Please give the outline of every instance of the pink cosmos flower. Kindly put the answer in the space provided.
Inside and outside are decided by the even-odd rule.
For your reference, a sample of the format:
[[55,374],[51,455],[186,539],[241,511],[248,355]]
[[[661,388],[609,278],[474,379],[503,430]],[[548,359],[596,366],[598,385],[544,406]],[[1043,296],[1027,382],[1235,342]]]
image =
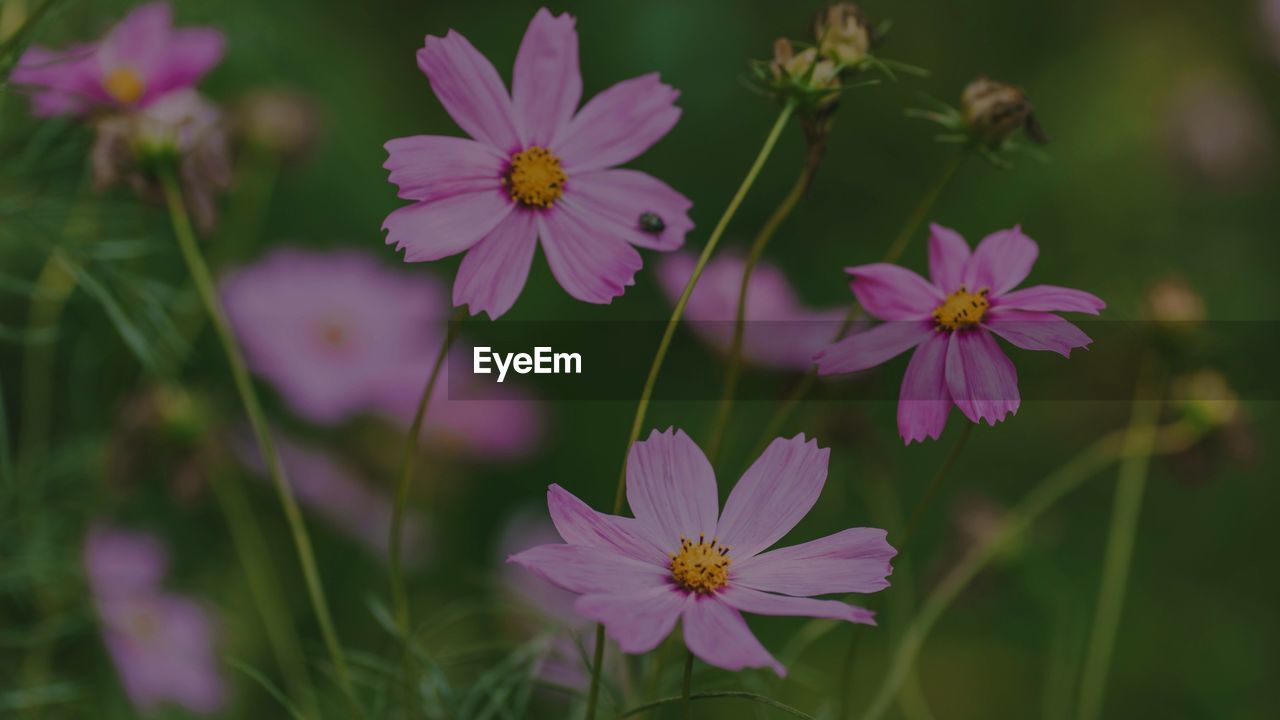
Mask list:
[[754,637],[740,613],[813,616],[874,625],[873,612],[837,601],[814,599],[814,595],[877,591],[888,586],[889,561],[896,553],[880,528],[853,528],[800,545],[767,551],[809,512],[825,484],[829,452],[803,436],[775,440],[742,477],[719,512],[715,475],[704,454],[683,431],[668,430],[633,445],[627,464],[627,496],[635,518],[599,514],[557,484],[549,487],[548,502],[551,517],[564,543],[538,546],[509,558],[579,596],[574,607],[579,614],[601,623],[625,653],[642,653],[654,649],[681,620],[686,646],[703,661],[729,670],[767,666],[784,676],[785,670]]
[[383,224],[388,243],[406,251],[406,262],[432,261],[466,251],[453,287],[453,303],[496,318],[511,308],[524,285],[539,241],[555,278],[570,295],[586,302],[608,304],[631,284],[643,261],[633,246],[665,251],[679,248],[693,225],[687,215],[691,202],[661,181],[638,171],[613,168],[638,156],[665,135],[678,120],[677,91],[660,82],[656,73],[612,85],[578,110],[582,92],[575,19],[567,14],[554,16],[543,7],[531,21],[516,58],[510,96],[493,66],[461,35],[451,30],[444,38],[428,36],[417,61],[449,115],[472,139],[443,136],[412,136],[387,142],[389,180],[399,187],[399,196],[415,203],[392,212]]
[[[748,286],[743,341],[743,359],[755,365],[773,369],[808,370],[813,364],[813,355],[829,343],[839,327],[846,310],[838,308],[822,310],[805,306],[782,271],[777,267],[762,261],[755,268]],[[727,352],[731,344],[745,263],[743,257],[729,253],[715,256],[706,267],[686,306],[685,317],[691,328],[706,342],[721,352]],[[658,277],[664,292],[673,304],[680,297],[696,263],[696,258],[681,251],[664,258],[659,266]]]
[[215,625],[204,607],[190,599],[162,591],[160,587],[168,561],[163,548],[152,536],[98,526],[86,536],[84,555],[86,576],[101,623],[104,640],[130,701],[145,714],[169,702],[201,714],[214,714],[226,705],[226,690],[217,671],[217,659],[214,651]]
[[143,108],[172,91],[192,87],[221,60],[226,40],[220,31],[210,28],[173,28],[171,7],[166,2],[156,2],[137,7],[107,33],[101,41],[74,45],[61,52],[34,46],[25,52],[13,70],[11,77],[14,83],[32,87],[33,112],[38,116],[77,115],[103,108],[112,109]]
[[991,426],[1018,410],[1020,402],[1015,366],[995,342],[993,334],[1024,350],[1050,350],[1069,357],[1071,349],[1088,346],[1092,340],[1078,328],[1053,313],[1061,311],[1097,314],[1106,304],[1089,292],[1042,284],[1014,291],[1027,276],[1038,255],[1038,246],[1017,227],[988,235],[971,254],[967,241],[955,231],[933,223],[929,243],[930,282],[909,270],[885,262],[848,268],[855,297],[869,315],[887,322],[831,345],[814,358],[822,375],[856,372],[873,367],[916,347],[903,379],[898,410],[898,430],[906,443],[940,436],[953,403],[974,424],[984,419]]

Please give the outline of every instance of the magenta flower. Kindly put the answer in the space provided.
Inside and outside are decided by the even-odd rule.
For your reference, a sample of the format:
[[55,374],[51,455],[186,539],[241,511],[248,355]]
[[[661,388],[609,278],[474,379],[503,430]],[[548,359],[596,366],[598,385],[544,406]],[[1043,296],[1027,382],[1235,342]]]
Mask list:
[[973,423],[984,420],[992,426],[1020,406],[1016,368],[994,340],[993,333],[1021,349],[1053,351],[1068,357],[1072,349],[1090,345],[1091,339],[1077,327],[1053,313],[1061,311],[1098,314],[1106,303],[1088,292],[1043,284],[1014,291],[1027,276],[1038,255],[1038,246],[1017,227],[993,233],[984,239],[972,253],[962,235],[934,223],[929,241],[930,282],[904,267],[881,263],[848,268],[853,293],[867,313],[885,323],[831,345],[814,358],[822,375],[856,372],[873,367],[916,347],[903,379],[898,410],[898,431],[906,443],[940,436],[953,403]]
[[627,463],[627,496],[635,518],[599,514],[557,484],[548,489],[550,515],[565,544],[541,545],[509,558],[579,596],[574,607],[579,614],[601,623],[625,653],[643,653],[655,648],[681,620],[686,646],[703,661],[730,670],[767,666],[784,676],[785,670],[756,639],[740,614],[798,615],[874,624],[872,612],[837,601],[814,599],[814,595],[877,591],[888,586],[889,560],[896,554],[880,528],[853,528],[801,545],[766,551],[802,519],[816,501],[826,480],[829,451],[802,436],[775,440],[741,478],[719,513],[715,475],[704,454],[684,432],[669,430],[634,444]]
[[214,714],[226,705],[226,690],[217,671],[217,660],[214,650],[215,626],[207,611],[198,602],[163,591],[160,587],[168,560],[161,545],[151,536],[98,526],[87,534],[84,550],[86,576],[100,620],[107,650],[120,675],[127,697],[141,712],[149,713],[170,702],[199,714]]
[[406,251],[406,262],[432,261],[466,251],[453,287],[453,303],[496,318],[509,310],[523,287],[539,240],[554,277],[571,296],[587,302],[607,304],[631,284],[643,261],[633,246],[665,251],[679,248],[693,225],[687,214],[692,203],[661,181],[638,171],[613,168],[638,156],[665,135],[679,119],[678,92],[650,74],[615,84],[577,110],[582,92],[575,19],[568,14],[554,16],[543,7],[533,18],[517,53],[510,96],[493,65],[461,35],[451,30],[444,38],[428,36],[417,62],[452,119],[474,139],[443,136],[412,136],[387,142],[389,179],[399,187],[399,197],[415,202],[390,214],[383,225],[388,243]]
[[[745,362],[772,369],[808,370],[813,364],[813,355],[829,343],[839,327],[846,310],[838,308],[826,310],[806,307],[781,269],[761,261],[754,270],[748,287],[742,351]],[[745,263],[742,257],[732,254],[722,254],[714,257],[706,267],[686,306],[685,318],[692,329],[706,342],[719,351],[726,353],[731,344]],[[658,277],[664,293],[673,304],[680,297],[696,263],[696,258],[682,251],[664,258],[659,267]]]
[[221,60],[226,40],[220,31],[210,28],[173,28],[171,7],[165,1],[138,6],[107,33],[101,41],[74,45],[61,52],[35,46],[26,51],[12,71],[12,82],[32,88],[33,113],[40,116],[83,114],[96,109],[121,109],[142,108],[168,93],[193,86]]

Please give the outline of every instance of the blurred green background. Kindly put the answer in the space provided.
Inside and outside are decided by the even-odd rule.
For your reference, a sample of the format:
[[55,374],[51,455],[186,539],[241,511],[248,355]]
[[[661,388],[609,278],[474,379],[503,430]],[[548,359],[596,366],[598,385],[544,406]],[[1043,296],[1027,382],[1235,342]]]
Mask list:
[[[1025,87],[1049,136],[1048,161],[1017,155],[1011,170],[969,160],[938,201],[931,217],[975,239],[1018,222],[1042,247],[1031,281],[1086,288],[1108,301],[1107,319],[1139,320],[1147,285],[1172,273],[1188,280],[1215,320],[1274,320],[1280,297],[1276,240],[1280,98],[1280,27],[1267,28],[1260,3],[1114,0],[1066,2],[862,2],[871,19],[894,21],[879,54],[926,68],[932,73],[846,92],[817,183],[768,251],[806,300],[826,307],[848,302],[842,266],[877,260],[952,149],[933,140],[936,128],[903,115],[926,94],[955,104],[964,84],[981,73]],[[107,289],[73,294],[57,333],[51,465],[35,501],[10,486],[0,527],[0,699],[0,716],[89,717],[132,717],[100,641],[80,577],[80,541],[89,518],[106,515],[162,536],[174,555],[172,585],[212,603],[227,633],[223,653],[273,676],[269,655],[223,521],[207,490],[174,483],[199,440],[174,429],[150,438],[143,468],[125,479],[106,477],[123,405],[156,382],[122,336],[122,323],[143,347],[162,342],[154,315],[191,306],[163,214],[119,188],[97,198],[101,240],[118,241],[90,259]],[[223,266],[247,262],[277,244],[365,248],[397,263],[377,228],[398,201],[382,167],[385,140],[411,134],[458,134],[413,61],[424,35],[458,29],[508,77],[520,38],[538,4],[529,2],[225,0],[175,3],[178,24],[216,24],[230,38],[226,59],[201,86],[210,97],[230,105],[253,89],[305,92],[319,112],[322,134],[307,157],[279,168],[240,157],[241,177],[209,253]],[[1280,579],[1275,576],[1277,465],[1270,447],[1280,422],[1273,403],[1243,403],[1255,450],[1243,459],[1203,446],[1195,457],[1153,463],[1105,705],[1105,717],[1274,718],[1280,677]],[[943,718],[1069,717],[1098,582],[1115,475],[1110,469],[1070,498],[963,594],[926,643],[907,714]],[[700,248],[758,148],[777,110],[745,84],[749,59],[768,59],[774,37],[807,38],[815,3],[756,0],[645,1],[553,4],[578,18],[585,98],[623,78],[655,70],[681,91],[682,120],[668,137],[631,165],[668,181],[694,201],[691,247]],[[432,624],[431,645],[464,687],[516,645],[494,583],[500,532],[515,512],[542,505],[546,484],[558,481],[599,509],[611,503],[633,403],[548,403],[544,446],[529,460],[497,465],[429,455],[413,502],[432,521],[433,561],[410,578],[415,615]],[[926,593],[962,548],[953,524],[974,499],[1007,506],[1096,437],[1125,424],[1125,402],[1027,403],[1007,423],[977,429],[891,590],[870,602],[884,613],[879,629],[839,627],[808,648],[785,683],[755,672],[735,676],[699,666],[698,689],[751,687],[812,713],[832,713],[846,691],[859,709],[875,689],[903,619],[889,610],[894,591]],[[19,92],[0,94],[0,376],[10,437],[18,431],[21,375],[30,284],[53,246],[83,251],[69,220],[82,204],[89,132],[69,122],[34,120]],[[831,479],[818,507],[789,538],[802,541],[850,525],[894,526],[883,505],[911,508],[954,441],[961,417],[955,412],[943,440],[904,448],[895,433],[893,403],[806,404],[787,426],[833,446]],[[394,647],[368,606],[386,595],[385,566],[352,542],[311,523],[340,634],[354,650],[395,661]],[[658,320],[670,313],[646,254],[636,285],[610,306],[587,306],[563,294],[539,258],[525,292],[502,322],[539,319]],[[247,487],[320,678],[326,664],[275,499],[263,483]],[[743,248],[801,169],[802,134],[791,128],[727,234],[724,247]],[[177,377],[219,426],[238,422],[219,348],[206,331]],[[67,0],[37,29],[36,42],[56,46],[96,36],[131,4]],[[402,441],[357,425],[323,437],[363,458],[373,482],[388,482]],[[751,401],[735,413],[725,468],[742,468],[773,405]],[[714,405],[671,402],[653,407],[649,427],[680,426],[704,438]],[[279,717],[279,708],[254,680],[227,668],[236,693],[228,717]],[[798,618],[752,619],[766,646],[780,653],[805,622]],[[852,631],[863,635],[853,682],[838,678]],[[696,717],[744,717],[753,707],[705,701]],[[563,717],[566,705],[539,695],[529,717]],[[924,270],[924,234],[918,232],[902,263]],[[451,279],[457,259],[413,269]],[[675,694],[677,662],[670,662],[659,695]],[[30,703],[30,687],[60,687],[48,702]],[[897,386],[901,362],[882,371],[875,381]],[[878,472],[892,496],[874,500]]]

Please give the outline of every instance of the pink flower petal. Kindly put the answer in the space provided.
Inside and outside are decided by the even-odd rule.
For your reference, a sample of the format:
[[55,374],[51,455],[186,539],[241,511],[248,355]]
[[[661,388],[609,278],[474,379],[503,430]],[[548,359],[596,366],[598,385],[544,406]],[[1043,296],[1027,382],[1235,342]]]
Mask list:
[[963,277],[964,285],[971,291],[988,289],[991,295],[997,297],[1017,286],[1027,277],[1038,255],[1038,245],[1023,233],[1019,225],[1011,229],[998,231],[984,238],[975,250],[965,268]]
[[627,243],[622,228],[615,223],[593,216],[576,216],[570,207],[562,203],[551,209],[537,214],[540,240],[549,265],[559,284],[574,298],[590,303],[607,304],[624,293],[626,287],[634,284],[634,276],[644,264],[638,252]]
[[398,197],[421,202],[444,199],[456,195],[499,188],[506,157],[491,146],[469,139],[456,137],[420,135],[389,140],[384,146],[389,156],[383,167],[389,171],[389,181],[399,187]]
[[576,174],[606,168],[625,163],[641,154],[669,132],[679,119],[681,110],[673,104],[680,92],[661,82],[657,72],[619,82],[593,97],[557,135],[552,145],[572,179]]
[[111,30],[103,40],[98,58],[100,70],[104,76],[117,69],[127,68],[137,73],[144,82],[150,82],[159,68],[159,62],[163,60],[164,51],[168,48],[172,31],[172,12],[167,2],[153,2],[135,8]]
[[667,568],[670,562],[666,553],[644,537],[636,519],[615,516],[597,512],[581,500],[557,484],[552,484],[548,490],[548,506],[551,518],[562,539],[571,545],[584,545],[614,552],[644,562]]
[[827,619],[843,620],[855,623],[875,625],[874,613],[866,609],[850,605],[844,602],[773,594],[744,587],[729,586],[717,595],[720,600],[739,611],[759,615],[786,616],[803,616]]
[[1030,312],[997,308],[987,312],[983,325],[1015,346],[1025,350],[1050,351],[1069,357],[1071,349],[1087,347],[1092,341],[1086,334],[1073,324],[1058,316],[1050,313]]
[[929,260],[930,274],[933,284],[943,292],[949,294],[956,291],[963,282],[963,273],[971,254],[968,244],[960,234],[952,229],[934,223],[930,225],[929,252]]
[[625,594],[643,591],[670,583],[670,573],[666,569],[626,557],[615,552],[594,547],[564,544],[551,544],[538,546],[512,556],[508,560],[524,567],[559,587],[579,594]]
[[459,268],[453,288],[453,302],[455,306],[468,305],[472,315],[487,311],[490,318],[495,320],[511,308],[525,285],[537,243],[536,217],[534,213],[516,209],[487,236],[468,251]]
[[631,449],[626,467],[628,504],[643,529],[653,543],[666,552],[671,552],[679,548],[681,536],[695,540],[700,536],[710,539],[716,536],[717,527],[718,499],[714,471],[700,448],[681,430],[669,429],[665,432],[653,431],[648,439],[636,442]]
[[221,31],[210,28],[190,28],[173,31],[166,48],[154,64],[151,76],[146,83],[143,104],[172,91],[193,86],[206,74],[219,63],[225,53],[226,37]]
[[109,102],[109,98],[101,86],[101,77],[96,58],[97,44],[77,44],[63,51],[54,51],[43,47],[33,46],[27,49],[11,72],[10,79],[14,84],[29,86],[32,90],[33,113],[40,117],[46,117],[84,112],[92,103]]
[[[677,249],[684,244],[685,236],[695,226],[687,214],[693,203],[665,183],[645,173],[627,169],[608,169],[574,176],[565,200],[587,208],[618,223],[624,230],[626,240],[636,246],[665,251]],[[641,216],[647,213],[655,214],[664,223],[665,229],[658,234],[641,229]]]
[[671,633],[685,606],[693,601],[690,595],[677,590],[674,586],[666,585],[627,595],[611,594],[582,595],[575,603],[574,608],[581,616],[604,624],[608,636],[614,640],[625,653],[640,654],[652,650]]
[[992,300],[991,309],[1004,308],[1018,310],[1048,312],[1078,312],[1096,315],[1107,306],[1105,302],[1090,293],[1080,290],[1049,285],[1036,285],[1004,294]]
[[507,154],[518,150],[522,145],[515,122],[510,99],[500,77],[492,65],[464,36],[451,30],[443,37],[427,36],[424,47],[417,53],[418,65],[429,81],[434,92],[455,122],[474,139],[486,143]]
[[737,561],[746,559],[767,548],[791,530],[810,510],[820,494],[827,475],[829,449],[819,449],[816,440],[807,440],[803,434],[790,439],[776,438],[744,474],[727,498],[717,531],[717,537],[730,547],[730,557]]
[[990,426],[1004,420],[1009,413],[1015,413],[1020,405],[1016,369],[988,331],[981,329],[952,332],[947,352],[945,373],[949,391],[957,406],[971,421],[976,423],[985,419]]
[[917,274],[900,266],[884,263],[877,263],[845,269],[854,277],[851,287],[856,298],[871,316],[886,321],[916,320],[931,316],[932,311],[945,300],[945,294]]
[[787,671],[758,641],[738,611],[713,595],[692,595],[690,601],[684,606],[682,614],[685,642],[690,651],[697,657],[707,663],[731,671],[737,671],[749,667],[767,667],[772,669],[781,677],[785,677]]
[[516,57],[512,86],[512,105],[515,118],[525,144],[544,147],[551,143],[558,132],[567,126],[581,98],[582,84],[578,59],[578,39],[575,28],[575,18],[568,14],[553,16],[545,7],[536,13],[527,30]]
[[946,383],[945,366],[950,334],[935,332],[930,338],[920,345],[911,358],[903,378],[897,412],[897,422],[900,435],[906,444],[927,438],[938,439],[944,428],[953,403]]
[[893,571],[889,561],[898,552],[886,541],[886,531],[876,528],[851,528],[810,542],[771,551],[733,563],[730,567],[730,581],[732,586],[796,596],[807,596],[837,593],[872,593],[888,587],[887,576]]
[[476,244],[499,224],[516,206],[506,194],[495,188],[487,191],[463,194],[428,203],[418,203],[401,208],[391,213],[383,223],[382,229],[388,232],[386,243],[395,245],[397,250],[405,250],[405,262],[417,262],[437,260],[466,250]]
[[820,375],[844,374],[861,371],[879,365],[924,342],[937,334],[929,321],[916,320],[883,323],[868,330],[856,333],[827,347],[814,356],[814,361],[818,366]]

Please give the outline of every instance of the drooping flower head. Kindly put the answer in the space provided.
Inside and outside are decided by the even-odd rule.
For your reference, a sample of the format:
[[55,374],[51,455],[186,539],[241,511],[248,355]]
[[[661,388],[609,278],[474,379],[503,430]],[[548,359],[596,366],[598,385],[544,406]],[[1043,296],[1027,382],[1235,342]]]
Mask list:
[[673,104],[679,93],[650,73],[611,86],[578,109],[582,90],[575,19],[569,15],[554,16],[544,8],[533,17],[516,58],[510,95],[494,67],[461,35],[451,30],[445,37],[428,36],[416,59],[446,111],[472,139],[443,136],[412,136],[387,142],[389,179],[412,204],[394,211],[384,222],[388,243],[404,250],[407,262],[430,261],[466,252],[453,287],[453,303],[496,318],[510,309],[525,284],[536,246],[541,245],[554,277],[571,296],[589,303],[609,303],[629,286],[643,263],[635,247],[667,251],[680,247],[693,225],[687,215],[691,202],[663,182],[638,171],[613,168],[640,155],[673,128],[681,113]]
[[669,430],[634,444],[627,462],[627,497],[635,518],[598,513],[557,484],[548,488],[549,513],[564,543],[538,546],[510,558],[578,596],[574,608],[582,616],[601,623],[625,653],[644,653],[656,647],[680,620],[686,645],[702,661],[730,670],[767,666],[782,676],[786,669],[757,641],[741,613],[808,616],[874,624],[872,612],[837,601],[815,599],[816,595],[877,591],[886,587],[893,550],[882,529],[854,528],[799,545],[768,550],[809,512],[825,484],[829,452],[801,436],[775,440],[741,478],[720,512],[714,473],[704,454],[683,431]]
[[169,702],[200,714],[216,714],[226,703],[226,690],[217,671],[217,660],[214,650],[215,629],[213,620],[202,606],[188,598],[163,591],[160,587],[168,561],[161,545],[151,536],[97,525],[87,535],[83,552],[86,576],[102,626],[103,638],[130,701],[145,714]]
[[32,88],[33,113],[40,116],[77,115],[97,110],[142,109],[171,92],[192,87],[221,60],[225,46],[225,38],[219,30],[204,27],[175,29],[172,25],[172,10],[167,2],[143,4],[134,9],[99,41],[74,45],[60,52],[35,46],[25,52],[11,73],[12,82]]
[[1106,303],[1088,292],[1044,284],[1014,290],[1029,274],[1038,254],[1038,246],[1017,227],[990,234],[972,252],[962,235],[934,223],[929,241],[930,281],[903,267],[879,263],[848,268],[852,291],[867,313],[885,323],[831,345],[815,357],[821,375],[857,372],[873,367],[916,347],[902,382],[898,412],[898,431],[905,442],[940,437],[953,403],[970,421],[994,424],[1020,408],[1016,368],[995,341],[996,334],[1021,349],[1053,351],[1068,357],[1071,350],[1092,343],[1086,333],[1054,313],[1059,311],[1098,314]]

